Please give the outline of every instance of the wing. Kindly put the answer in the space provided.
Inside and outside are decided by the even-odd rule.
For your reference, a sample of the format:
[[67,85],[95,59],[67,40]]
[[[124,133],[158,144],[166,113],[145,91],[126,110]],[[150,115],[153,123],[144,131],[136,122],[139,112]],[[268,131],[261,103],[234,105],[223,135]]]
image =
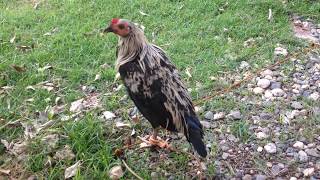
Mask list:
[[165,97],[163,103],[164,108],[171,114],[172,118],[171,119],[177,130],[184,133],[188,139],[189,135],[188,131],[190,128],[189,126],[193,124],[201,129],[201,125],[199,121],[196,116],[192,102],[191,98],[185,86],[180,77],[176,68],[170,61],[162,49],[154,45],[150,47],[153,50],[149,50],[149,56],[146,56],[145,61],[146,72],[150,74],[147,78],[147,86],[152,86],[152,84],[156,83],[160,84],[158,90],[161,95]]

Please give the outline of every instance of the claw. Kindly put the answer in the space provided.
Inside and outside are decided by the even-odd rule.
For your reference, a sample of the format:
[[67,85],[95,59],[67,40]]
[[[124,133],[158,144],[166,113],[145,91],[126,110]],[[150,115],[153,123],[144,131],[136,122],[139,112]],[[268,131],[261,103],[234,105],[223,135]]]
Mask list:
[[167,141],[162,140],[160,137],[156,137],[156,139],[152,136],[150,136],[148,142],[152,145],[157,146],[161,148],[169,148],[170,146]]

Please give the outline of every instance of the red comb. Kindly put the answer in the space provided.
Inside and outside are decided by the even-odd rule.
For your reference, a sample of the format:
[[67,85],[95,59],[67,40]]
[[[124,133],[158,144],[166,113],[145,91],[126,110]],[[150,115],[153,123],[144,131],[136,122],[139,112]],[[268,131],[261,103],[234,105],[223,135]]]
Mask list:
[[111,21],[112,24],[117,24],[118,23],[120,19],[118,18],[113,18]]

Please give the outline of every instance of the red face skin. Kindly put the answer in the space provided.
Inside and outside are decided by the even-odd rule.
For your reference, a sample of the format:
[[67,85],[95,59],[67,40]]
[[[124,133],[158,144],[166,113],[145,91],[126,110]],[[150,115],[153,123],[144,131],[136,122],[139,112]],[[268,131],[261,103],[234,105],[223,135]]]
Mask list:
[[128,36],[128,35],[131,31],[131,29],[128,22],[125,21],[120,19],[114,19],[116,18],[112,19],[111,23],[107,29],[105,29],[105,32],[112,32],[122,37],[124,37]]

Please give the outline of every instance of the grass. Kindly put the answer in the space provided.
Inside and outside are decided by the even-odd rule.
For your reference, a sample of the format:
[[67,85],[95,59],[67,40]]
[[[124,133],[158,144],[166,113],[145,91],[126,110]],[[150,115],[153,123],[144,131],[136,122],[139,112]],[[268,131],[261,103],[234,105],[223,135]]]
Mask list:
[[[153,32],[155,36],[155,42],[166,50],[178,68],[189,87],[193,88],[192,95],[194,99],[204,95],[216,87],[223,87],[227,85],[210,81],[209,76],[222,76],[226,73],[234,71],[242,61],[247,61],[255,68],[259,68],[273,61],[273,51],[279,42],[290,50],[305,45],[291,36],[288,14],[297,12],[313,19],[319,20],[320,3],[316,1],[301,1],[295,0],[285,4],[278,0],[258,1],[253,0],[205,1],[188,0],[184,1],[171,0],[161,1],[150,1],[146,0],[132,1],[113,1],[107,2],[102,0],[88,1],[57,0],[41,1],[37,9],[33,8],[35,4],[27,0],[0,0],[0,87],[8,86],[12,88],[0,93],[0,123],[0,127],[9,122],[17,120],[32,122],[38,118],[37,112],[43,112],[49,106],[54,106],[56,97],[60,97],[62,103],[68,104],[84,96],[81,86],[86,86],[104,94],[102,98],[102,109],[114,111],[124,106],[119,102],[125,91],[113,92],[115,71],[113,67],[115,58],[115,49],[117,38],[111,35],[102,35],[97,31],[107,25],[112,17],[123,17],[143,24],[146,28],[146,35],[151,41]],[[71,146],[76,155],[76,160],[69,162],[56,162],[50,166],[45,165],[48,157],[52,156],[53,151],[45,150],[45,145],[40,143],[32,144],[36,149],[32,148],[27,152],[30,158],[25,162],[28,167],[26,173],[35,173],[39,176],[51,179],[62,179],[64,169],[79,160],[83,162],[82,166],[75,179],[85,179],[90,178],[103,179],[108,178],[108,170],[114,165],[121,162],[112,155],[112,150],[122,144],[117,137],[123,135],[120,131],[114,134],[111,127],[106,127],[99,120],[100,111],[91,111],[76,122],[59,123],[60,115],[51,118],[58,122],[53,126],[54,130],[69,138],[59,141],[59,148],[67,144]],[[148,167],[148,154],[141,157],[136,153],[127,158],[130,166],[145,178],[149,178],[154,169]],[[7,126],[0,129],[0,139],[5,139],[9,141],[17,141],[23,137],[23,126]],[[233,109],[238,106],[233,99],[222,99],[216,99],[209,103],[208,108],[213,109]],[[35,86],[42,81],[48,81],[54,83],[55,89],[49,92],[43,89],[27,90],[27,86]],[[173,161],[170,167],[175,167],[184,174],[178,166],[185,167],[188,158],[178,155],[173,155]],[[234,133],[241,138],[247,139],[245,121],[234,125]],[[247,49],[242,43],[250,38],[256,38],[256,43]],[[189,67],[193,77],[188,79],[183,70]],[[270,23],[267,18],[269,7],[273,12],[273,19]],[[12,65],[22,67],[26,70],[20,73],[14,69]],[[31,50],[23,51],[16,46],[31,46]],[[38,69],[50,64],[53,68],[42,71]],[[101,80],[94,81],[96,74],[101,74]],[[54,29],[58,30],[48,36],[44,35]],[[195,90],[197,82],[201,86],[200,90]],[[133,178],[130,174],[126,173],[124,178]],[[110,68],[102,68],[102,64],[107,64]],[[143,16],[139,11],[145,12],[149,16]],[[214,167],[210,167],[210,172],[214,173]],[[32,97],[34,101],[26,101]],[[174,168],[167,170],[175,172]],[[92,35],[85,36],[86,32]],[[9,41],[15,37],[14,42]],[[140,127],[140,133],[144,127]]]

